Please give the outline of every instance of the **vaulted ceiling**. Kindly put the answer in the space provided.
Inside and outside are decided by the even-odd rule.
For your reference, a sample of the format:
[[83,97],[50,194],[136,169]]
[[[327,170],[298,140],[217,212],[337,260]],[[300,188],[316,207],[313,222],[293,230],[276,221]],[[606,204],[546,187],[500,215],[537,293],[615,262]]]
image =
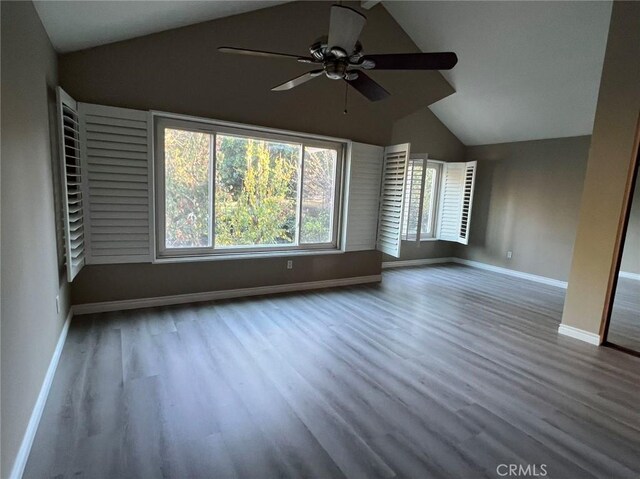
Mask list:
[[53,45],[58,52],[64,53],[88,48],[206,21],[230,16],[286,3],[286,0],[246,0],[240,1],[218,0],[197,1],[187,0],[160,1],[156,0],[143,1],[43,0],[35,0],[34,4]]
[[[473,145],[591,134],[592,129],[611,9],[610,1],[575,2],[571,1],[536,2],[504,1],[495,2],[473,1],[383,1],[376,9],[386,8],[422,51],[456,51],[460,61],[453,70],[442,73],[457,92],[429,106],[439,119],[465,144]],[[169,29],[273,6],[285,1],[157,1],[135,2],[99,1],[36,1],[35,5],[54,46],[60,52],[74,51]],[[298,52],[301,45],[291,44],[289,51]],[[367,31],[368,37],[374,36],[375,32]]]
[[474,145],[584,135],[590,135],[592,130],[611,10],[611,2],[550,1],[516,2],[453,1],[435,2],[388,1],[382,3],[422,51],[452,50],[458,54],[459,63],[452,71],[441,72],[457,92],[429,107],[439,118],[465,145]]

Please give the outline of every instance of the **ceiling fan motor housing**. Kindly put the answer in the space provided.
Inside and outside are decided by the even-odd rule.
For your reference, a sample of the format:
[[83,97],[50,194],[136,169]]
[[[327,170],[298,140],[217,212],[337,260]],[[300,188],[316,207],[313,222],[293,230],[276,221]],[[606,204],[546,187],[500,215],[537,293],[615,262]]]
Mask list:
[[359,41],[355,43],[354,51],[350,54],[339,47],[334,46],[332,47],[328,45],[326,36],[317,40],[309,49],[312,58],[319,62],[323,62],[323,67],[328,78],[336,80],[345,79],[352,79],[357,77],[357,73],[347,71],[350,66],[359,66],[362,55],[362,46]]
[[331,60],[324,63],[324,67],[327,77],[331,79],[338,80],[344,78],[347,70],[348,64],[346,61],[338,60]]

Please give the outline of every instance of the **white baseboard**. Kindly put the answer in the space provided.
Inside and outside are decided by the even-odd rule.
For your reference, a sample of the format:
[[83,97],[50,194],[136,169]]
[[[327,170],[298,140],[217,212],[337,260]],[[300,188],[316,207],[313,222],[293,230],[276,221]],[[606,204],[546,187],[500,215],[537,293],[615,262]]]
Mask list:
[[499,273],[515,277],[566,289],[567,287],[567,282],[558,280],[551,278],[518,271],[470,260],[458,258],[451,258],[452,262]]
[[562,335],[570,337],[598,346],[602,343],[599,335],[587,331],[563,324],[559,324],[558,333]]
[[449,263],[454,261],[455,258],[445,257],[443,258],[431,258],[423,259],[403,260],[384,262],[382,264],[382,269],[397,268],[401,267],[420,266],[425,265],[436,264]]
[[470,260],[454,257],[446,257],[442,258],[435,258],[408,260],[391,261],[382,263],[382,269],[416,266],[447,263],[455,263],[499,273],[532,281],[549,285],[566,289],[567,287],[567,282],[532,274]]
[[622,271],[619,272],[619,277],[640,281],[640,274],[638,273],[634,273]]
[[215,291],[198,293],[194,293],[137,299],[90,303],[74,305],[73,309],[74,315],[88,314],[111,311],[116,311],[178,304],[244,297],[318,289],[378,282],[382,280],[382,275],[371,275],[300,283],[295,283]]
[[47,399],[55,374],[65,342],[71,320],[73,316],[73,309],[70,309],[62,329],[43,382],[42,386],[35,404],[11,472],[8,479],[21,479],[31,450]]

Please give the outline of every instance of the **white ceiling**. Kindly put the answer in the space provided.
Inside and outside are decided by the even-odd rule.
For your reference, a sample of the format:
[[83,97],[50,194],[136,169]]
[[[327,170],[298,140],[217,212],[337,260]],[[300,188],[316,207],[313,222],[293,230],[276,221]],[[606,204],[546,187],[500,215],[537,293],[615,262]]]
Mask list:
[[457,92],[429,107],[447,127],[466,145],[476,145],[592,134],[592,130],[611,10],[611,2],[462,2],[429,2],[383,1],[384,5],[422,51],[456,51],[460,61],[454,69],[443,74]]
[[285,0],[244,0],[240,1],[220,0],[195,1],[185,0],[161,1],[77,1],[35,0],[34,5],[54,47],[60,54],[132,38],[170,29],[233,15],[285,3]]

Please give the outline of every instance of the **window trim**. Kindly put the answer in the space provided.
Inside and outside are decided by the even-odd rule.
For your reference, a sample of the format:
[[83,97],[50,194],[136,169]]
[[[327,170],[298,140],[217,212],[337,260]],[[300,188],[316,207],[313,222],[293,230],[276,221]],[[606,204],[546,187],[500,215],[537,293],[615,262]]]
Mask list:
[[[152,132],[154,179],[155,260],[159,262],[184,259],[231,258],[247,258],[269,256],[282,256],[289,252],[298,254],[340,251],[344,197],[344,172],[349,140],[313,135],[202,118],[152,111]],[[335,175],[334,204],[332,215],[332,240],[326,243],[299,243],[302,202],[297,203],[296,221],[297,223],[295,244],[274,246],[265,245],[257,246],[240,246],[215,248],[215,189],[214,185],[216,161],[215,156],[215,138],[217,134],[233,135],[271,141],[301,144],[301,159],[299,171],[298,199],[301,199],[304,169],[304,147],[328,148],[337,150],[337,159]],[[190,248],[166,248],[164,140],[161,128],[171,127],[214,135],[210,155],[212,180],[210,184],[210,226],[211,246]]]
[[[426,161],[425,172],[425,179],[426,177],[426,170],[431,167],[436,169],[436,176],[432,190],[432,207],[431,205],[432,212],[430,221],[431,225],[431,234],[428,236],[423,235],[422,228],[420,234],[420,241],[433,241],[438,240],[437,235],[437,231],[439,208],[439,201],[442,178],[442,169],[443,161],[429,159]],[[422,225],[422,217],[424,214],[423,208],[424,202],[424,197],[421,206],[421,216],[420,220]],[[423,183],[422,194],[424,196],[424,185]]]
[[[418,233],[410,235],[403,235],[402,241],[415,242],[421,242],[438,241],[437,230],[439,211],[439,202],[442,177],[442,172],[444,161],[439,160],[429,159],[427,154],[416,154],[411,156],[410,161],[423,161],[424,164],[421,181],[420,188],[417,229]],[[424,192],[425,188],[426,172],[428,168],[436,168],[436,176],[432,190],[432,203],[431,208],[432,212],[430,220],[431,232],[427,237],[422,228],[422,219],[424,215]],[[404,221],[409,218],[403,218]],[[403,225],[403,229],[407,226]]]

